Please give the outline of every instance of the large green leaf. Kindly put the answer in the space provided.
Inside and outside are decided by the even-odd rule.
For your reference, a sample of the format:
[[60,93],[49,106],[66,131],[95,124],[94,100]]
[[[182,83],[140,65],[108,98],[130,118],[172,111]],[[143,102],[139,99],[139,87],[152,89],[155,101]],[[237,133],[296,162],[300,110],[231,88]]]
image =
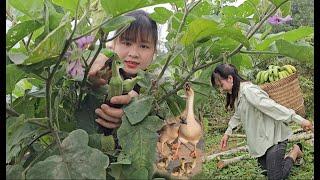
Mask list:
[[27,15],[31,18],[33,19],[37,19],[42,16],[41,15],[41,14],[44,8],[44,4],[43,0],[28,0],[27,4],[26,1],[22,0],[9,0],[9,4],[16,9],[23,13]]
[[49,23],[49,29],[50,31],[58,27],[63,17],[63,14],[57,12],[53,4],[52,3],[47,1],[47,3],[46,3],[48,7],[49,13],[49,22],[46,23]]
[[22,173],[24,169],[21,165],[7,165],[6,168],[6,179],[23,179],[23,177]]
[[23,78],[26,74],[21,70],[14,64],[10,64],[6,66],[6,94],[10,94],[14,89],[17,82]]
[[152,108],[152,104],[154,100],[155,99],[151,96],[139,96],[132,102],[127,106],[124,109],[125,114],[132,125],[134,125],[142,121],[150,112]]
[[18,117],[11,117],[6,120],[7,143],[6,143],[8,146],[6,160],[7,163],[11,161],[11,159],[17,156],[20,152],[27,144],[31,138],[39,132],[39,126],[25,122],[25,115],[23,114]]
[[163,7],[157,7],[155,8],[154,9],[155,13],[150,14],[150,17],[157,22],[161,24],[167,23],[166,22],[170,17],[173,13],[169,10]]
[[291,1],[287,1],[287,2],[283,4],[280,8],[281,12],[281,15],[284,17],[288,15],[291,15],[291,9],[292,5],[291,7]]
[[12,92],[16,98],[19,97],[23,96],[25,95],[25,91],[28,90],[30,90],[33,86],[28,80],[28,78],[23,78],[25,79],[21,79],[15,86],[14,90]]
[[287,32],[283,32],[276,34],[272,34],[267,36],[264,41],[263,41],[259,44],[256,47],[257,50],[266,50],[270,45],[272,43],[277,40],[282,39],[287,40],[285,41],[293,42],[297,40],[302,39],[314,33],[314,31],[313,27],[302,26],[297,29],[292,30]]
[[9,29],[6,35],[6,49],[8,50],[12,48],[17,42],[21,40],[26,36],[42,26],[44,25],[42,24],[37,21],[33,20],[28,20],[30,21],[25,21],[20,23]]
[[70,25],[68,21],[67,21],[63,23],[57,28],[48,34],[46,38],[42,40],[36,48],[32,51],[30,55],[23,63],[23,64],[28,65],[34,64],[50,58],[57,57],[61,52],[65,44],[66,39],[69,25]]
[[312,46],[295,44],[284,40],[278,40],[275,42],[278,52],[281,54],[295,59],[299,60],[303,62],[314,63],[314,49]]
[[276,6],[278,7],[284,2],[289,0],[268,0]]
[[110,15],[115,16],[125,13],[132,10],[148,6],[159,4],[174,2],[176,0],[101,0],[101,4],[106,13]]
[[68,1],[64,0],[53,0],[53,4],[54,3],[62,7],[68,11],[72,12],[71,13],[71,15],[75,15],[76,10],[78,2],[80,1],[80,7],[81,7],[88,1],[86,0],[66,0]]
[[190,23],[189,27],[187,31],[184,35],[181,40],[183,44],[187,46],[204,38],[209,36],[220,37],[227,37],[235,40],[243,44],[245,45],[243,46],[249,47],[249,43],[247,38],[243,35],[240,29],[233,27],[222,27],[216,22],[212,20],[201,18],[199,18]]
[[20,97],[14,100],[12,107],[19,113],[21,114],[25,114],[26,117],[31,118],[35,117],[35,108],[36,98],[29,97],[27,96],[22,96],[24,97]]
[[102,30],[106,33],[108,33],[114,30],[118,30],[117,29],[122,27],[130,23],[136,19],[134,17],[126,16],[120,16],[118,17],[112,18],[107,21],[104,25],[101,26]]
[[246,54],[237,54],[231,57],[231,64],[235,65],[238,70],[244,69],[242,68],[249,69],[253,67],[253,65],[252,60],[250,56]]
[[84,130],[78,129],[71,132],[68,137],[65,138],[62,143],[62,155],[57,155],[51,156],[44,160],[37,163],[28,171],[26,175],[27,179],[105,179],[106,175],[106,171],[105,169],[109,163],[109,158],[100,151],[96,149],[89,147],[88,144],[89,138],[87,133]]
[[[124,115],[122,119],[122,124],[118,131],[118,137],[123,151],[130,159],[132,164],[127,166],[123,171],[131,171],[127,174],[133,175],[132,173],[138,170],[147,169],[149,173],[148,177],[143,177],[145,179],[149,177],[153,171],[153,164],[155,160],[156,154],[156,149],[157,135],[156,131],[160,129],[163,123],[163,121],[156,116],[150,116],[146,117],[143,121],[133,126]],[[146,174],[142,175],[146,176]]]
[[249,17],[255,13],[256,13],[256,6],[258,5],[259,1],[260,0],[247,0],[239,6],[238,7],[232,6],[224,6],[222,9],[223,19],[226,24],[231,25],[232,25],[237,22],[241,22],[250,25],[249,19],[250,19]]

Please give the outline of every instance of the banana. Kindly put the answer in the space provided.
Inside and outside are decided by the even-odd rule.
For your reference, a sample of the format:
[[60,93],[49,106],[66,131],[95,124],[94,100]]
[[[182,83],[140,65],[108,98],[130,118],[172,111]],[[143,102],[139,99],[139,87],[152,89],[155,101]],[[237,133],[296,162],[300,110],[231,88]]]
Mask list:
[[272,71],[275,76],[278,76],[278,67],[277,69],[276,67],[272,69]]
[[260,70],[256,75],[256,83],[259,84],[260,83],[260,79],[262,72]]
[[290,74],[294,73],[293,72],[289,66],[287,65],[282,66],[284,67],[286,71]]
[[269,72],[267,71],[265,71],[263,79],[264,79],[264,83],[265,82],[268,80]]
[[283,72],[283,78],[285,78],[289,76],[289,73],[285,70],[281,71]]
[[260,80],[259,78],[259,83],[262,84],[264,83],[264,77],[265,71],[261,71]]
[[274,67],[274,65],[270,65],[269,64],[268,69],[273,69]]
[[295,67],[294,66],[289,64],[288,66],[291,68],[294,73],[297,71]]
[[273,74],[269,74],[269,82],[273,82],[274,81]]
[[277,74],[279,75],[279,79],[285,78],[284,77],[283,72],[281,71]]

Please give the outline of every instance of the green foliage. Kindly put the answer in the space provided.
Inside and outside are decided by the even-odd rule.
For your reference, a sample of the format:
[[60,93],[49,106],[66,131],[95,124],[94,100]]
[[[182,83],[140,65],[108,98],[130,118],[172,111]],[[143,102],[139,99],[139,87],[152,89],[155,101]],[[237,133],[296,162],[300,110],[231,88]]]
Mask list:
[[147,96],[143,97],[143,96],[137,99],[124,108],[125,115],[126,115],[131,125],[134,125],[140,122],[150,113],[152,106],[153,101],[154,101],[153,97]]
[[6,35],[6,49],[8,50],[14,46],[15,44],[21,40],[26,36],[36,30],[40,28],[43,24],[39,23],[40,22],[33,20],[29,20],[31,21],[25,21],[16,25],[9,30]]
[[[277,6],[285,0],[260,1],[248,0],[236,8],[225,4],[233,1],[192,1],[154,0],[72,0],[68,1],[56,0],[31,0],[26,3],[20,0],[7,0],[7,20],[12,21],[12,26],[8,28],[6,40],[6,85],[7,103],[21,116],[17,117],[7,116],[6,139],[6,149],[7,175],[8,179],[25,178],[47,179],[58,178],[76,178],[99,179],[109,178],[124,179],[130,178],[139,179],[148,179],[152,178],[157,133],[166,118],[180,115],[185,108],[183,83],[190,81],[195,92],[195,116],[203,115],[205,130],[205,138],[207,149],[219,143],[232,112],[225,112],[225,98],[212,88],[210,80],[213,68],[223,61],[223,55],[229,55],[224,60],[235,65],[246,79],[252,80],[259,68],[265,68],[271,60],[276,64],[286,63],[281,56],[290,57],[290,64],[294,64],[303,75],[299,77],[303,89],[308,119],[313,119],[313,73],[313,39],[314,31],[310,16],[314,11],[307,8],[306,2],[289,1],[279,7],[281,16],[293,15],[294,21],[289,24],[277,26],[263,22],[259,30],[256,25],[266,14],[271,3]],[[133,102],[123,108],[125,113],[118,134],[122,150],[120,154],[115,151],[112,136],[105,136],[100,133],[96,121],[95,109],[101,106],[104,100],[95,89],[88,85],[86,76],[80,81],[75,81],[67,71],[72,61],[80,60],[85,76],[89,69],[90,61],[99,50],[83,49],[77,47],[76,39],[90,35],[95,38],[88,46],[101,44],[104,49],[108,33],[128,25],[135,19],[122,14],[140,8],[170,2],[173,8],[156,7],[151,15],[154,20],[162,24],[168,23],[168,33],[160,47],[167,47],[158,50],[159,54],[147,71],[137,73],[144,79],[138,82],[141,87],[139,97],[133,98]],[[203,170],[203,174],[195,177],[220,178],[246,177],[250,179],[261,178],[260,170],[255,161],[251,159],[222,170],[217,170],[215,166],[216,160],[205,164]],[[314,169],[308,164],[305,168],[293,173],[298,177],[311,177],[310,172]],[[307,161],[312,162],[313,158],[312,149],[307,150]],[[164,77],[158,77],[163,67]],[[254,33],[252,37],[248,38],[249,31]],[[60,148],[59,139],[63,140]]]
[[33,50],[28,58],[24,60],[23,64],[28,65],[37,63],[51,58],[56,57],[60,54],[64,46],[67,36],[69,21],[68,23],[67,21],[63,23],[57,28],[48,34],[48,36],[39,43],[39,45]]
[[234,27],[220,27],[218,23],[212,20],[202,18],[198,18],[200,19],[197,19],[191,23],[190,23],[188,31],[186,32],[182,38],[182,43],[187,46],[199,40],[208,36],[219,37],[228,37],[237,41],[244,44],[247,48],[249,46],[248,41],[244,36],[240,30]]
[[131,22],[135,20],[135,18],[126,16],[118,16],[120,17],[116,17],[112,19],[111,19],[105,23],[102,23],[105,25],[101,26],[101,27],[104,32],[107,33],[112,32],[110,31],[116,30],[126,25],[127,25]]
[[277,40],[275,43],[278,51],[280,54],[302,61],[309,63],[314,63],[314,50],[312,46],[308,45],[304,45],[294,44],[284,40]]
[[89,139],[88,134],[83,130],[79,129],[70,133],[68,137],[63,140],[62,145],[62,153],[60,156],[56,155],[49,157],[43,161],[36,163],[27,173],[27,179],[43,179],[41,178],[50,179],[70,179],[78,178],[97,179],[102,179],[106,177],[106,173],[105,168],[109,163],[109,158],[101,152],[88,146]]
[[282,39],[287,41],[292,42],[305,38],[313,34],[314,31],[312,27],[306,27],[302,26],[297,29],[286,32],[282,32],[277,34],[272,34],[266,37],[265,40],[264,40],[255,47],[258,50],[264,50],[268,48],[273,42],[279,39]]
[[9,4],[16,9],[33,19],[36,19],[40,17],[41,16],[41,12],[43,8],[43,0],[31,0],[27,2],[29,3],[25,3],[25,1],[21,0],[9,0]]
[[6,94],[10,94],[14,89],[15,88],[15,84],[25,76],[25,73],[19,69],[18,69],[16,65],[12,64],[10,64],[6,66]]
[[173,13],[169,10],[163,7],[158,7],[154,8],[155,13],[150,14],[150,17],[157,22],[161,24],[164,24],[169,18],[170,17],[171,17]]
[[157,4],[175,2],[172,0],[130,0],[101,0],[101,4],[104,9],[106,12],[108,14],[114,17],[116,16],[132,10],[140,8]]
[[118,131],[118,137],[120,142],[122,146],[123,153],[126,154],[132,163],[129,167],[123,170],[125,174],[129,177],[144,178],[151,177],[153,170],[153,162],[154,164],[156,153],[155,155],[157,135],[156,131],[159,130],[162,125],[163,121],[156,116],[148,116],[141,122],[135,125],[131,125],[127,117],[123,116],[122,120],[122,124]]

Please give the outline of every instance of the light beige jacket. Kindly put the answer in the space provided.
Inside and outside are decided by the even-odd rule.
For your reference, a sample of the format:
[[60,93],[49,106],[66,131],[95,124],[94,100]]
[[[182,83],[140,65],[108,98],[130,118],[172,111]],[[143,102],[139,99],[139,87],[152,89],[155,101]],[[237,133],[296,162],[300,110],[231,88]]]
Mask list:
[[234,128],[242,124],[246,134],[248,147],[250,155],[254,157],[259,157],[265,154],[266,150],[270,147],[277,143],[285,140],[289,138],[292,134],[291,128],[287,124],[293,121],[299,124],[305,119],[298,115],[297,115],[294,110],[285,107],[277,103],[273,100],[269,98],[268,94],[264,91],[258,86],[249,82],[241,82],[238,97],[235,102],[235,112],[228,123],[228,127],[225,134],[231,135]]

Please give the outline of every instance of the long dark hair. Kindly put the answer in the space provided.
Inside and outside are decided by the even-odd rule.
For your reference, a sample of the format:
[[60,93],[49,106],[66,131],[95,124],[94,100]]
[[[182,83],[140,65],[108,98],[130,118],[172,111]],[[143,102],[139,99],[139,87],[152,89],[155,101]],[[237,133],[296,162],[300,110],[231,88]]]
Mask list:
[[225,63],[224,64],[220,64],[216,67],[212,73],[211,77],[211,81],[213,88],[215,85],[215,74],[219,74],[222,79],[227,79],[230,74],[233,78],[233,83],[232,92],[231,94],[227,93],[226,100],[226,108],[227,110],[230,106],[231,109],[234,109],[234,104],[235,100],[238,96],[238,94],[240,86],[240,82],[247,81],[244,79],[239,75],[237,70],[234,65]]
[[[142,10],[137,10],[128,13],[124,16],[130,16],[135,18],[135,19],[130,25],[119,37],[120,40],[129,40],[135,42],[139,40],[147,42],[149,40],[154,43],[155,49],[157,44],[158,39],[158,35],[157,26],[156,22],[149,17],[148,13]],[[115,32],[118,33],[120,29]]]

